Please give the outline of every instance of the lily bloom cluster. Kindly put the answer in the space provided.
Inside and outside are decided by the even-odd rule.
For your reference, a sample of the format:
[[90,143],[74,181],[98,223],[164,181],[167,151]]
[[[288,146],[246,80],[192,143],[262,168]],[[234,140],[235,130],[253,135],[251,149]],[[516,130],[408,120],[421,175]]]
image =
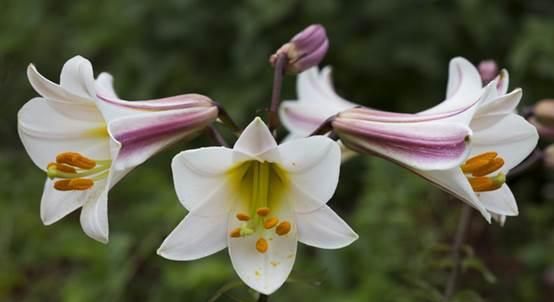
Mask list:
[[[198,259],[228,248],[232,264],[239,276],[249,287],[263,294],[271,294],[286,281],[294,264],[298,242],[325,249],[338,249],[353,243],[359,237],[326,203],[331,199],[338,184],[341,159],[352,153],[375,155],[399,164],[474,207],[489,221],[493,218],[504,224],[505,217],[518,215],[517,203],[506,183],[506,174],[532,151],[538,140],[536,128],[513,112],[522,97],[521,88],[508,93],[508,73],[504,70],[492,80],[482,78],[476,68],[462,57],[451,60],[446,99],[437,106],[415,114],[387,112],[361,106],[337,96],[332,87],[329,67],[319,71],[316,67],[329,47],[323,26],[313,24],[278,50],[271,60],[281,72],[298,73],[298,100],[281,103],[280,118],[292,135],[279,145],[271,131],[258,116],[240,134],[233,147],[207,147],[183,151],[174,157],[171,165],[177,198],[189,213],[160,246],[158,254],[168,259],[181,261]],[[155,154],[176,141],[191,138],[216,123],[222,123],[228,119],[220,105],[203,95],[187,94],[152,100],[128,101],[119,98],[113,88],[111,75],[102,72],[95,80],[91,62],[78,56],[66,62],[62,69],[59,84],[51,82],[30,65],[27,72],[30,83],[40,96],[27,102],[18,113],[18,129],[21,140],[32,160],[47,176],[41,202],[40,212],[43,223],[48,226],[81,207],[80,221],[84,232],[93,239],[107,244],[109,236],[107,204],[109,190],[129,172]]]

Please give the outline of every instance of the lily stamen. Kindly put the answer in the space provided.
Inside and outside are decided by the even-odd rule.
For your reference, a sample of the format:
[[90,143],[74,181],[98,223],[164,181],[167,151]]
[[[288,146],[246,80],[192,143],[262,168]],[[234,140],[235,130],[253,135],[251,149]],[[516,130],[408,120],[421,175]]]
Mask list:
[[68,165],[88,170],[94,168],[96,165],[96,161],[95,161],[84,156],[79,153],[75,152],[63,152],[65,153],[58,154],[56,157],[56,161],[57,163],[68,164]]
[[286,221],[282,221],[276,228],[275,231],[279,236],[283,236],[287,234],[291,231],[292,226],[291,226],[290,222]]
[[94,184],[94,182],[104,179],[109,175],[109,171],[111,164],[111,160],[94,160],[75,152],[64,152],[56,155],[56,162],[49,163],[47,167],[47,176],[51,179],[59,178],[59,180],[54,183],[54,188],[61,191],[82,190],[90,189]]
[[268,250],[269,246],[269,245],[266,239],[265,238],[261,238],[256,241],[256,250],[261,253],[265,253]]
[[499,170],[504,164],[504,159],[499,156],[497,152],[485,152],[469,159],[462,165],[460,167],[465,174],[470,174],[467,178],[474,192],[485,192],[497,190],[505,183],[505,175],[501,172],[494,176],[486,176]]
[[77,178],[75,179],[67,179],[59,180],[54,183],[54,188],[60,191],[85,190],[89,189],[93,186],[94,182],[93,180],[84,178]]
[[502,172],[493,177],[468,177],[468,179],[472,188],[475,192],[484,192],[493,191],[498,189],[505,183],[506,177]]

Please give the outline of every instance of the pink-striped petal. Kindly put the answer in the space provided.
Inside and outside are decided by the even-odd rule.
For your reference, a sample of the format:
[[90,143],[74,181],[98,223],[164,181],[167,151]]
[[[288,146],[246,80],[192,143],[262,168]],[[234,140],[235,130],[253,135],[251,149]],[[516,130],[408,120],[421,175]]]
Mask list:
[[467,157],[469,138],[471,131],[468,127],[460,124],[438,122],[438,121],[399,124],[389,123],[381,123],[348,119],[339,117],[332,122],[334,130],[346,146],[358,152],[373,154],[386,158],[399,163],[404,166],[425,170],[448,169],[457,166]]
[[114,164],[117,170],[135,166],[142,163],[154,154],[170,144],[182,138],[196,134],[200,130],[207,126],[217,118],[218,112],[217,106],[211,107],[189,108],[174,110],[150,112],[116,119],[108,124],[108,129],[111,135],[121,146],[118,156]]

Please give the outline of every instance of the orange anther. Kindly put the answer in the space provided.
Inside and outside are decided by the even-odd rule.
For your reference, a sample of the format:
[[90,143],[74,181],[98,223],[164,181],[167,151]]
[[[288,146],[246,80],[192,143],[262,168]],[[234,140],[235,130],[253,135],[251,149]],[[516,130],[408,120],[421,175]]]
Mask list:
[[478,168],[472,172],[472,176],[478,177],[485,176],[498,170],[504,165],[504,161],[501,157],[496,157],[488,162],[488,164]]
[[95,167],[96,166],[96,162],[95,161],[84,156],[79,153],[73,152],[63,152],[65,153],[58,154],[56,158],[56,162],[58,163],[65,164],[84,169],[91,169]]
[[72,167],[62,163],[49,163],[47,167],[47,169],[51,169],[52,168],[58,171],[66,173],[77,173],[75,169],[75,168]]
[[80,191],[89,189],[93,186],[94,182],[93,180],[84,178],[78,178],[74,179],[67,179],[59,180],[54,183],[54,188],[58,190],[63,191],[80,190]]
[[267,216],[270,212],[271,211],[270,208],[264,207],[260,208],[258,208],[256,212],[259,216],[263,217]]
[[270,229],[274,227],[279,221],[276,217],[272,217],[265,220],[263,225],[265,229]]
[[64,180],[59,180],[54,183],[54,187],[56,190],[63,191],[71,191],[72,189],[69,185],[70,180],[68,179],[62,179]]
[[266,239],[262,238],[261,238],[256,241],[256,250],[261,253],[265,253],[268,249],[268,243]]
[[240,231],[241,231],[240,228],[237,228],[233,229],[230,233],[230,237],[235,238],[237,238],[241,236]]
[[468,178],[469,181],[471,186],[475,192],[484,192],[493,191],[499,189],[503,184],[504,183],[503,178],[499,180],[497,177],[472,177]]
[[246,221],[250,220],[250,216],[244,213],[237,213],[236,216],[237,219],[241,221]]
[[291,224],[287,221],[283,221],[277,226],[276,230],[275,230],[278,235],[281,236],[285,235],[289,233],[291,229]]
[[473,173],[474,171],[479,169],[489,164],[489,160],[483,160],[477,159],[479,160],[474,160],[470,163],[466,163],[462,165],[461,166],[462,171],[465,173]]
[[496,152],[485,152],[478,155],[472,157],[466,161],[466,164],[470,164],[476,161],[482,160],[489,161],[497,157],[498,153]]

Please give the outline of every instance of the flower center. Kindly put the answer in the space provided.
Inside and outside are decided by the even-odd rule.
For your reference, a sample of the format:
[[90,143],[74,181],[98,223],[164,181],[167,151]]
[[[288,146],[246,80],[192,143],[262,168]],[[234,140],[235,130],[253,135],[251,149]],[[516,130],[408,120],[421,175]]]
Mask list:
[[47,176],[51,179],[59,179],[54,182],[54,189],[61,191],[80,191],[87,190],[93,187],[95,181],[102,180],[108,176],[111,160],[94,160],[75,152],[64,152],[56,155],[56,162],[49,163],[47,167]]
[[231,188],[237,195],[239,199],[239,203],[235,216],[240,226],[232,230],[229,234],[231,238],[244,238],[255,234],[260,237],[256,242],[255,247],[258,252],[265,253],[269,248],[269,241],[273,233],[279,236],[285,236],[291,231],[292,227],[291,222],[281,219],[275,214],[282,207],[282,201],[288,182],[287,172],[278,165],[274,163],[254,161],[246,161],[231,169],[228,173],[231,180]]
[[495,175],[489,175],[498,171],[504,164],[503,158],[499,156],[497,152],[485,152],[470,158],[463,164],[460,167],[465,174],[471,186],[475,192],[485,192],[497,190],[505,183],[506,179],[504,173],[499,172]]

